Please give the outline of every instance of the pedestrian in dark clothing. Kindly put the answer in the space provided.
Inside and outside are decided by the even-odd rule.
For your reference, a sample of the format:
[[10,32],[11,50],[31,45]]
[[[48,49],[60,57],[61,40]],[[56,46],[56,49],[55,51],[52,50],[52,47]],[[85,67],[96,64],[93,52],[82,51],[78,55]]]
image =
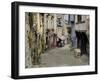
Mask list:
[[87,54],[87,50],[86,47],[87,49],[87,45],[89,42],[87,36],[85,32],[81,32],[81,54]]
[[81,33],[78,31],[76,31],[77,43],[77,48],[80,48],[81,40]]

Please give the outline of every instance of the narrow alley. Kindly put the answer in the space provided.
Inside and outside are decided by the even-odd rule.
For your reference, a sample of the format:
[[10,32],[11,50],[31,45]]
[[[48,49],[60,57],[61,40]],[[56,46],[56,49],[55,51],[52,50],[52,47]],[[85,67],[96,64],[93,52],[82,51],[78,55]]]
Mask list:
[[25,12],[25,68],[29,68],[48,67],[68,66],[78,66],[89,65],[89,45],[89,36],[90,38],[89,31],[89,16],[87,15],[72,14],[68,14],[44,13],[39,13],[29,12]]
[[89,57],[87,55],[83,55],[80,57],[75,57],[74,51],[70,49],[70,45],[71,44],[67,45],[61,48],[57,48],[49,50],[48,49],[45,53],[41,54],[41,61],[40,65],[34,65],[31,67],[38,67],[36,68],[41,67],[51,67],[66,66],[75,66],[84,65],[88,65],[89,63],[88,64],[89,60]]

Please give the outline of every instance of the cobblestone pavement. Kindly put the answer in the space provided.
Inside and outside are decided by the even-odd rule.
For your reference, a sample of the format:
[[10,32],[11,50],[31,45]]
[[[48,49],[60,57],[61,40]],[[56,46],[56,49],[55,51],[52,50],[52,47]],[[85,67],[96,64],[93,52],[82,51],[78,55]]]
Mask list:
[[77,59],[74,55],[74,53],[71,49],[70,51],[70,46],[68,45],[65,46],[60,48],[56,48],[48,50],[43,54],[41,56],[41,64],[39,65],[31,66],[34,67],[51,67],[66,66],[75,66],[84,65],[88,65],[89,63],[89,57],[86,55],[85,54],[78,58]]

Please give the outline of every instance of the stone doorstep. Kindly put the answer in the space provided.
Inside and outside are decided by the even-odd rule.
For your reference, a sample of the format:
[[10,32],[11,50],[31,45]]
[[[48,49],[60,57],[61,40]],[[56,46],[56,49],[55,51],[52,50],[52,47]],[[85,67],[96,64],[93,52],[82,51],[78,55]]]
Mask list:
[[77,48],[75,50],[74,48],[75,57],[78,58],[81,56],[81,50]]

